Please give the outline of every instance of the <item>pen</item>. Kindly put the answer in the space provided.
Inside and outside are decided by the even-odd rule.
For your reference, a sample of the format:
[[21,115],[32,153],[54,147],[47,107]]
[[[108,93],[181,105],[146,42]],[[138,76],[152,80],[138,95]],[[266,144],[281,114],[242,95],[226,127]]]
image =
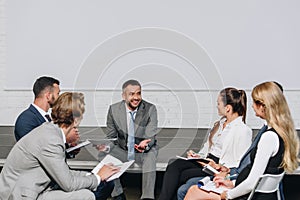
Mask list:
[[238,176],[238,174],[229,175],[229,174],[223,179],[228,180],[230,180]]

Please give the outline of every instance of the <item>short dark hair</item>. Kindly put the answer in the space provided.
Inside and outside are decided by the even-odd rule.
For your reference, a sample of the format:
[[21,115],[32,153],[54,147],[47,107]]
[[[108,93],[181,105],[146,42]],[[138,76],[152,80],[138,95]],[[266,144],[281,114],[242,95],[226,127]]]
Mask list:
[[43,77],[38,78],[35,82],[33,86],[33,91],[35,98],[39,97],[41,94],[45,89],[49,89],[51,90],[53,89],[53,85],[55,84],[59,85],[60,83],[57,79],[50,77],[43,76]]
[[136,80],[130,79],[132,80],[127,80],[124,84],[123,82],[122,88],[123,93],[124,91],[124,89],[129,85],[139,86],[141,89],[141,84]]

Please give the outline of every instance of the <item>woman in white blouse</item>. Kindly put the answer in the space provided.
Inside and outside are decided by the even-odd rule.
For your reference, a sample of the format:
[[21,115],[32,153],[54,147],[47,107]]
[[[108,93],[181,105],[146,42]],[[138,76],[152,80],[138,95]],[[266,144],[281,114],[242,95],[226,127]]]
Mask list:
[[[251,144],[252,134],[252,130],[245,124],[247,100],[245,91],[232,88],[226,88],[221,90],[218,96],[217,103],[218,113],[221,117],[221,120],[216,123],[209,136],[208,141],[200,153],[204,153],[205,157],[212,159],[215,166],[213,167],[220,167],[219,163],[229,168],[237,167],[242,156]],[[177,194],[177,189],[188,180],[193,177],[206,176],[207,174],[202,171],[202,165],[195,161],[188,161],[180,159],[169,161],[164,177],[163,183],[159,199],[164,200],[175,199]],[[188,152],[188,157],[193,155]]]
[[[224,186],[228,188],[228,190],[220,195],[211,192],[209,193],[202,190],[196,186],[192,186],[189,190],[184,200],[197,200],[210,199],[214,200],[227,199],[246,199],[254,186],[258,178],[263,174],[278,174],[284,171],[291,172],[295,170],[298,166],[299,139],[295,130],[294,125],[287,102],[282,92],[274,82],[266,82],[256,86],[252,92],[253,108],[257,116],[263,119],[265,119],[268,125],[268,130],[265,131],[261,137],[256,148],[255,147],[251,153],[251,163],[245,168],[241,172],[237,178],[236,183],[217,176],[214,180],[217,186]],[[275,193],[268,194],[256,193],[254,197],[256,200],[261,199],[265,200],[270,199],[274,200],[278,198]]]

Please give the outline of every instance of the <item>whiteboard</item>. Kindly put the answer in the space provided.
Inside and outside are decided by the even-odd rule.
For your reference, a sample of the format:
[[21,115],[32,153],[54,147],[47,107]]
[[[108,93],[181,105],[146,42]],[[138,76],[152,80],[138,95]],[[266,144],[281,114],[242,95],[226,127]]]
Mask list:
[[66,89],[105,90],[114,90],[119,89],[124,81],[131,78],[138,79],[146,89],[171,90],[218,90],[226,86],[234,86],[239,88],[250,89],[259,82],[274,80],[282,84],[288,90],[300,89],[298,78],[300,62],[300,36],[300,2],[295,0],[285,1],[241,1],[237,0],[221,1],[153,1],[149,2],[141,1],[55,0],[40,1],[36,0],[11,0],[6,2],[6,60],[7,66],[6,71],[5,90],[31,89],[34,81],[37,77],[44,75],[52,76],[61,80],[61,87]]

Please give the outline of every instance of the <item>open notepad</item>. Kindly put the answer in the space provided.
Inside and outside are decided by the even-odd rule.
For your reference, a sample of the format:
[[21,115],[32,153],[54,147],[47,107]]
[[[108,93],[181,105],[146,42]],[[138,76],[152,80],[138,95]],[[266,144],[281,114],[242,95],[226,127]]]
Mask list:
[[116,138],[108,139],[104,138],[104,139],[93,140],[89,139],[85,140],[86,141],[81,142],[75,146],[71,147],[67,149],[66,150],[67,154],[68,153],[75,150],[88,145],[90,144],[97,145],[106,144],[110,142],[112,142],[118,139]]
[[206,164],[205,166],[204,164],[202,171],[206,172],[207,174],[212,175],[218,174],[221,173],[214,168],[208,164]]
[[84,140],[86,141],[80,143],[75,146],[71,147],[67,149],[66,150],[67,154],[68,153],[77,149],[85,146],[90,144],[92,143],[88,140]]
[[216,187],[214,182],[210,180],[210,177],[208,176],[204,178],[199,180],[198,182],[198,186],[199,188],[208,192],[214,192],[220,194],[223,192],[228,190],[229,189],[221,186],[220,187]]
[[104,158],[92,171],[92,173],[97,174],[97,172],[104,166],[102,165],[109,164],[114,164],[112,165],[120,167],[120,171],[113,175],[109,178],[108,177],[107,181],[110,181],[120,177],[134,162],[134,160],[129,161],[124,163],[118,159],[108,154]]
[[186,157],[178,156],[179,155],[175,156],[180,159],[186,160],[190,160],[199,161],[205,163],[209,163],[210,161],[204,158],[200,157]]

